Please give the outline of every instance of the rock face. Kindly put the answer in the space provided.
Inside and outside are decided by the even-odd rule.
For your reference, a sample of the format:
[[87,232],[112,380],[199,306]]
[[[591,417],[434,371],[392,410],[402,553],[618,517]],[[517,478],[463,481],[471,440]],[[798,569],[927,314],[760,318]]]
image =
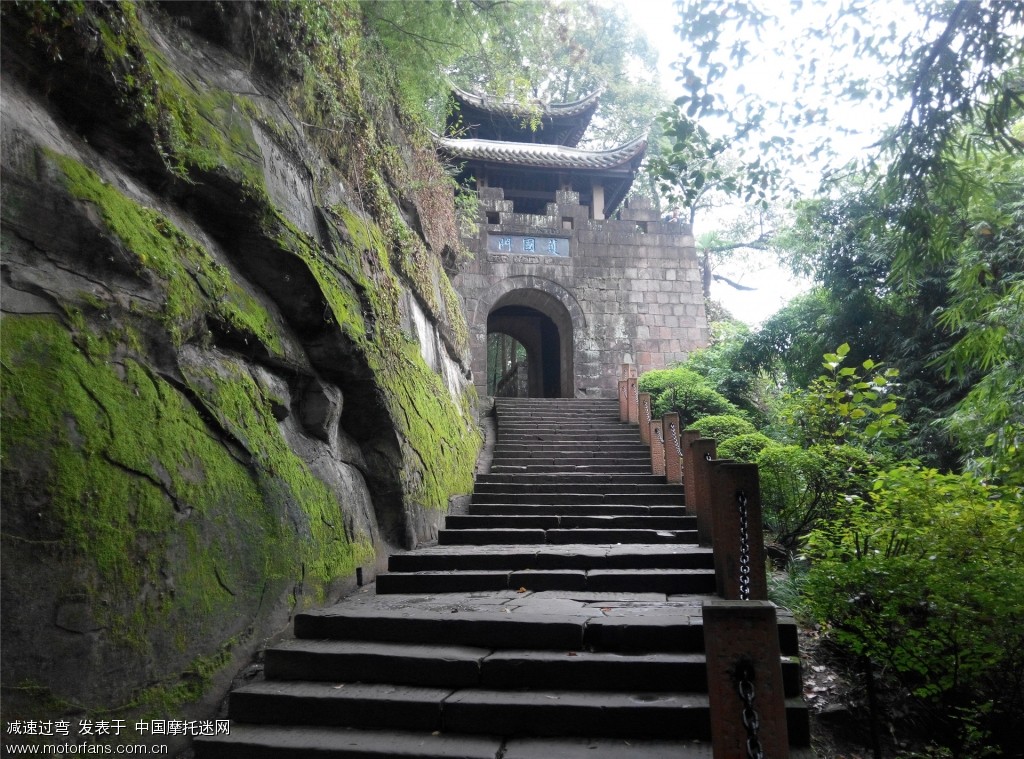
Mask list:
[[[431,539],[451,497],[470,492],[480,435],[475,428],[466,323],[441,262],[459,251],[450,194],[428,144],[403,118],[389,93],[363,84],[358,6],[341,4],[333,33],[348,55],[318,69],[289,64],[304,44],[299,7],[237,4],[4,3],[3,11],[2,232],[2,655],[4,720],[115,714],[181,719],[210,716],[229,679],[265,639],[285,627],[294,611],[330,601],[352,587],[357,566],[369,579],[389,548]],[[333,123],[310,127],[323,99],[314,86],[332,92]],[[336,71],[350,72],[343,81],[323,82]]]

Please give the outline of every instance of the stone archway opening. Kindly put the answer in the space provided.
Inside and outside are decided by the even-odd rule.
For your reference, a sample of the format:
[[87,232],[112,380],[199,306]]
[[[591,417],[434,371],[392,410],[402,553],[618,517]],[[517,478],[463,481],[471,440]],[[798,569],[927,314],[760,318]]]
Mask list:
[[564,306],[551,296],[539,290],[515,290],[502,296],[490,311],[487,322],[488,394],[554,398],[573,397],[573,329],[571,316]]

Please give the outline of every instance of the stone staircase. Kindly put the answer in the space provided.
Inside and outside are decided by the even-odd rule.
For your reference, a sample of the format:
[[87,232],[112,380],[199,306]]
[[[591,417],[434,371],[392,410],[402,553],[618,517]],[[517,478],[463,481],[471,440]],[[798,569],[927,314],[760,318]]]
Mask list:
[[[331,608],[297,615],[294,639],[266,651],[264,680],[233,691],[229,703],[230,735],[196,740],[196,757],[486,757],[490,759],[600,759],[711,756],[711,734],[701,604],[716,589],[712,550],[696,545],[695,525],[683,505],[683,488],[651,474],[649,449],[640,442],[636,427],[620,423],[618,400],[497,399],[498,437],[490,473],[478,476],[469,514],[449,516],[436,545],[389,557],[389,572],[377,578],[375,595],[359,594]],[[802,754],[809,743],[807,711],[802,702],[795,624],[790,617],[779,618],[789,742]]]

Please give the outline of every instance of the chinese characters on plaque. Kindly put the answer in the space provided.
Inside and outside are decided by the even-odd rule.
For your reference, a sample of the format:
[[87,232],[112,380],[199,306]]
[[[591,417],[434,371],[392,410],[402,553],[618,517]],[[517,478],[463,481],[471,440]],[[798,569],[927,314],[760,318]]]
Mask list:
[[518,235],[489,234],[487,238],[487,247],[488,253],[505,254],[525,254],[537,256],[552,256],[567,257],[569,253],[569,238],[564,238]]

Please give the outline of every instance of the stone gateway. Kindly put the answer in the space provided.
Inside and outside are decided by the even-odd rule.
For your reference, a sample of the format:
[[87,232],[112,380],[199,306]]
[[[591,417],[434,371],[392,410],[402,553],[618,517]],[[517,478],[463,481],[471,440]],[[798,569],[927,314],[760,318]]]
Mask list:
[[709,336],[691,228],[675,219],[661,220],[646,198],[626,198],[647,146],[643,138],[608,150],[585,150],[576,147],[597,106],[599,92],[571,104],[533,104],[540,112],[539,128],[531,132],[521,108],[455,89],[460,136],[440,139],[440,147],[460,168],[460,180],[476,189],[480,201],[475,235],[463,240],[474,257],[453,282],[465,302],[469,324],[473,374],[480,396],[581,397],[615,397],[622,363],[636,364],[640,371],[663,368],[685,359],[692,350],[706,345]]

